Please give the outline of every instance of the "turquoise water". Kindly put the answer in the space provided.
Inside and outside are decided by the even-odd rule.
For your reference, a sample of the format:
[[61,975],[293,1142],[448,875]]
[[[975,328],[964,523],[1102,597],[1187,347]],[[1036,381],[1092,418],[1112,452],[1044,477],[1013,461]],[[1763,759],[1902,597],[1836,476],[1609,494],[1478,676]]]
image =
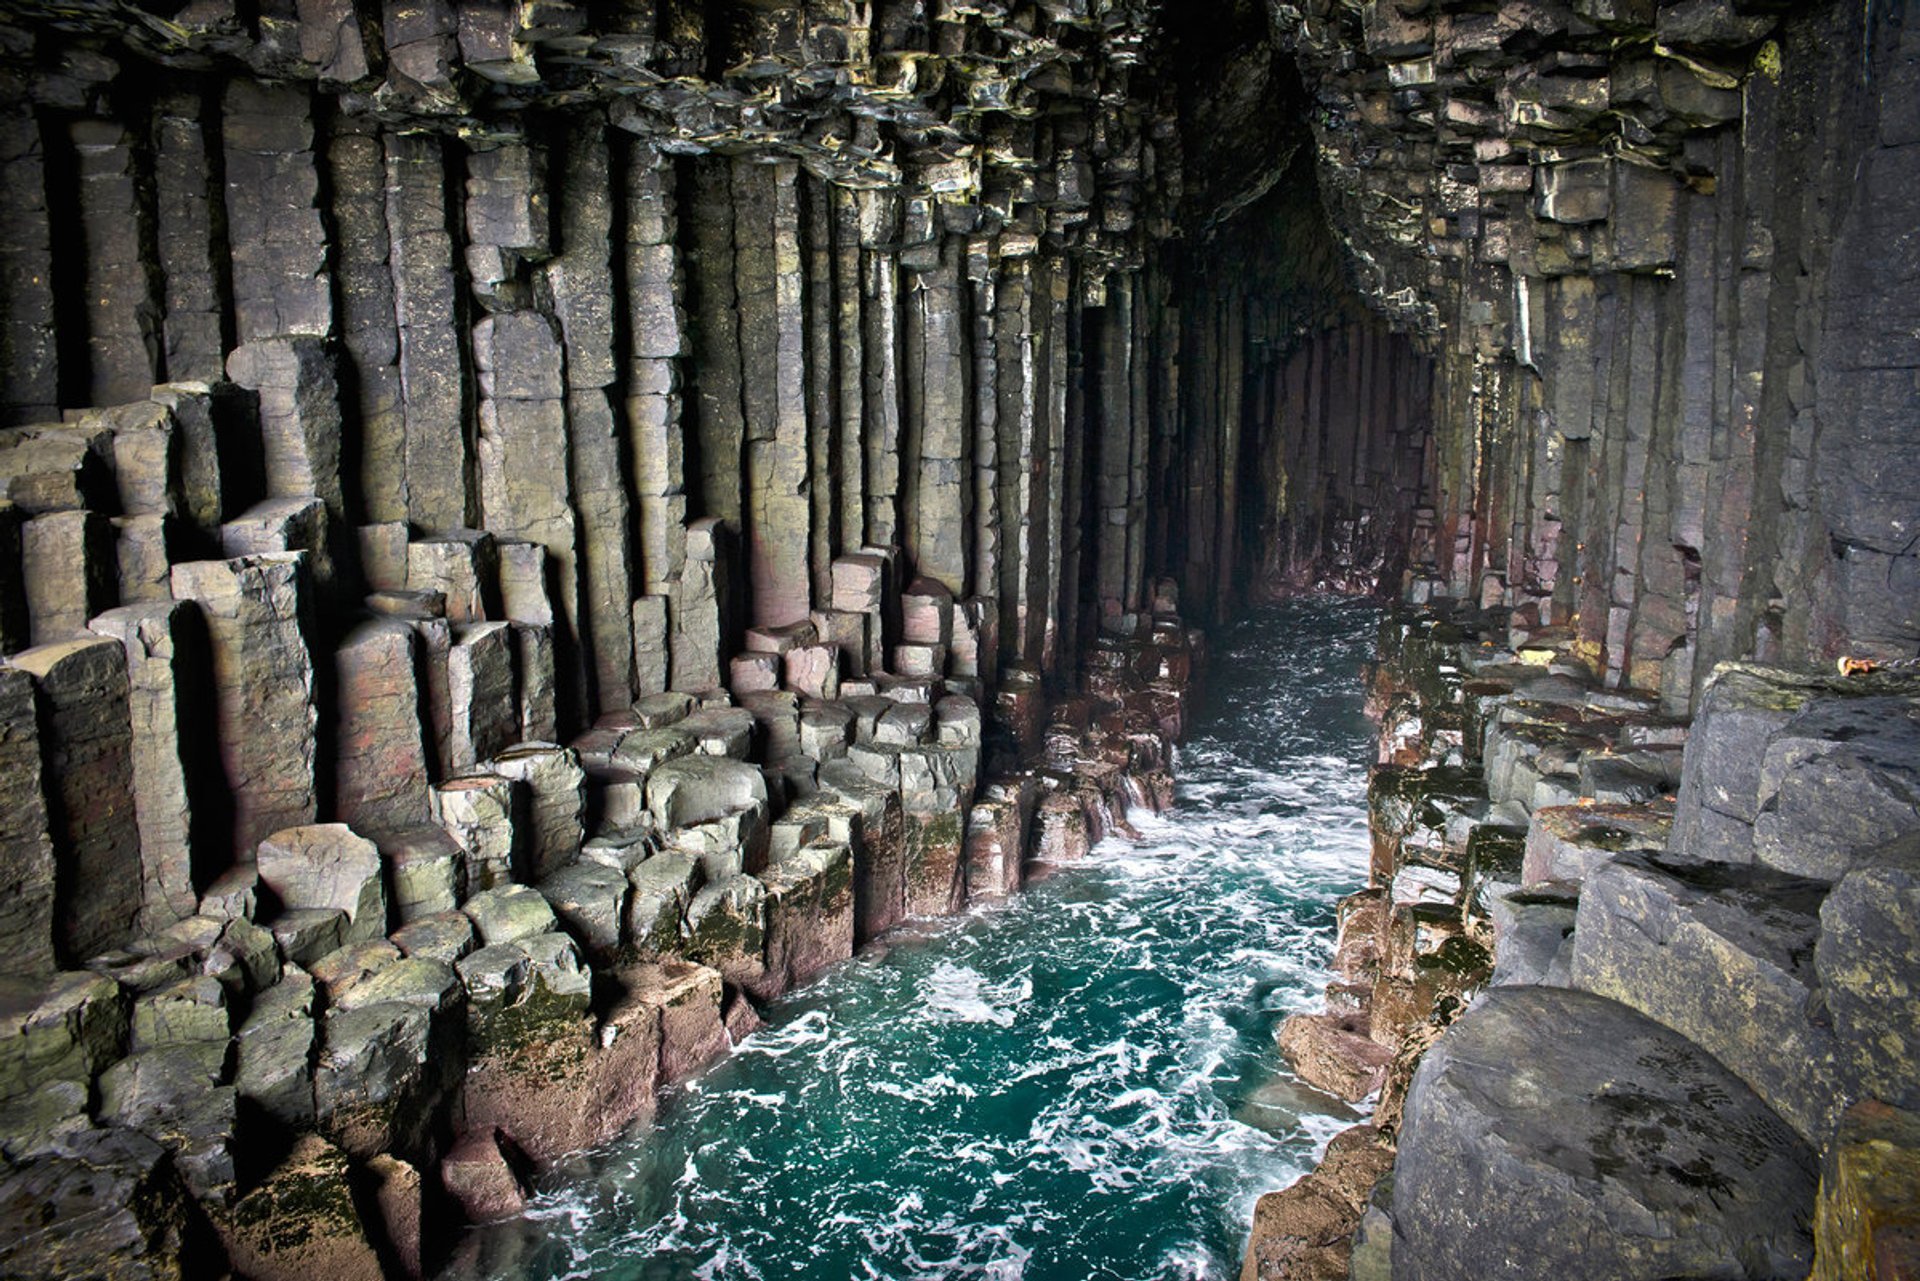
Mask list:
[[1302,602],[1264,612],[1213,636],[1207,703],[1180,760],[1179,809],[1141,822],[1140,844],[1112,842],[1004,906],[911,928],[772,1009],[769,1025],[703,1078],[669,1095],[654,1130],[587,1158],[540,1197],[524,1219],[476,1234],[455,1271],[498,1278],[1020,1278],[1026,1281],[1235,1277],[1255,1197],[1303,1174],[1326,1139],[1357,1118],[1336,1101],[1291,1082],[1272,1044],[1280,1018],[1319,999],[1338,899],[1365,881],[1365,773],[1371,743],[1357,671],[1370,651],[1376,612],[1352,603]]

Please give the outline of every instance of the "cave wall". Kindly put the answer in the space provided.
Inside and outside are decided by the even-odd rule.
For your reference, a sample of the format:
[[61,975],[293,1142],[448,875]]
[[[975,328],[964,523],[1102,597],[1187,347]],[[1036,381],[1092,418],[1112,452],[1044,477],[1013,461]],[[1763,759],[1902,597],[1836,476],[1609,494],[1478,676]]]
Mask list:
[[[535,559],[552,609],[561,728],[578,728],[662,685],[652,654],[671,636],[668,685],[703,689],[749,626],[787,626],[832,608],[832,560],[867,547],[899,547],[906,567],[994,617],[1008,657],[1054,671],[1101,619],[1141,610],[1154,559],[1144,541],[1152,389],[1172,383],[1175,341],[1153,300],[1167,290],[1154,247],[1172,233],[1180,151],[1166,95],[1140,67],[1146,8],[1059,4],[957,10],[902,4],[587,6],[262,9],[17,6],[6,39],[7,225],[0,415],[21,427],[149,398],[155,384],[190,387],[219,447],[183,451],[207,478],[190,511],[168,493],[157,510],[102,499],[87,547],[101,584],[86,606],[55,620],[15,599],[8,648],[59,638],[105,604],[166,594],[156,567],[212,552],[275,501],[320,499],[292,541],[308,541],[327,613],[373,589],[407,588],[407,543],[477,529]],[[721,520],[740,560],[709,621],[696,620],[685,569],[690,525]],[[48,514],[14,501],[16,525]]]
[[[1171,753],[1204,644],[1182,616],[1182,576],[1202,618],[1249,595],[1175,540],[1187,488],[1237,483],[1241,376],[1194,422],[1182,410],[1182,132],[1151,3],[364,2],[360,0],[30,0],[0,14],[0,822],[0,1271],[30,1275],[410,1276],[442,1260],[460,1225],[515,1212],[525,1172],[611,1138],[756,1024],[756,1009],[904,921],[1017,891],[1029,861],[1079,858],[1138,807],[1171,804]],[[1194,535],[1252,546],[1230,518]]]
[[1435,358],[1432,528],[1416,549],[1412,593],[1511,606],[1520,633],[1570,628],[1585,661],[1612,683],[1663,692],[1670,710],[1685,711],[1715,663],[1734,657],[1827,662],[1841,652],[1894,658],[1920,645],[1920,590],[1912,531],[1920,435],[1913,430],[1916,363],[1915,121],[1920,120],[1920,79],[1907,6],[1608,2],[1488,4],[1268,4],[1272,40],[1296,57],[1311,94],[1319,179],[1359,288],[1416,334]]

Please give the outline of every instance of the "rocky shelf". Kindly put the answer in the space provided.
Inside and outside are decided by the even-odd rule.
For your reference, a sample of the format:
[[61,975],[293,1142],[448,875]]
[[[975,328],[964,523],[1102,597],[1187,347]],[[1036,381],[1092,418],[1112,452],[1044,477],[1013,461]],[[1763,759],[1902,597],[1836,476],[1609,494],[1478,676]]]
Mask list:
[[1691,726],[1661,715],[1654,697],[1604,691],[1566,644],[1507,648],[1506,619],[1450,610],[1389,622],[1373,690],[1384,733],[1369,797],[1375,854],[1370,887],[1346,900],[1326,1011],[1288,1018],[1279,1047],[1302,1079],[1354,1102],[1377,1095],[1373,1120],[1338,1137],[1313,1175],[1262,1199],[1246,1264],[1247,1278],[1634,1277],[1898,1277],[1911,1267],[1919,1163],[1913,982],[1920,939],[1920,675],[1835,676],[1732,663],[1715,671]]

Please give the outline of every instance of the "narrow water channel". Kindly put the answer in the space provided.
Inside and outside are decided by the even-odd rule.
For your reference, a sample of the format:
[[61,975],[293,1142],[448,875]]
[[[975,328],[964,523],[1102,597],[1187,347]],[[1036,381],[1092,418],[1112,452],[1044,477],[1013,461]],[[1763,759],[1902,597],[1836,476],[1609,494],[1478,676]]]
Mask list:
[[1006,905],[909,930],[772,1009],[770,1025],[703,1078],[668,1097],[654,1129],[582,1160],[540,1196],[524,1219],[480,1233],[455,1268],[460,1274],[504,1278],[1022,1278],[1028,1281],[1234,1277],[1256,1196],[1302,1174],[1325,1139],[1355,1118],[1336,1101],[1292,1084],[1272,1044],[1282,1016],[1315,1000],[1325,980],[1337,899],[1365,880],[1365,776],[1371,741],[1357,672],[1370,650],[1377,612],[1349,602],[1301,602],[1261,612],[1212,637],[1208,698],[1181,760],[1177,811],[1143,823],[1140,844],[1110,843]]

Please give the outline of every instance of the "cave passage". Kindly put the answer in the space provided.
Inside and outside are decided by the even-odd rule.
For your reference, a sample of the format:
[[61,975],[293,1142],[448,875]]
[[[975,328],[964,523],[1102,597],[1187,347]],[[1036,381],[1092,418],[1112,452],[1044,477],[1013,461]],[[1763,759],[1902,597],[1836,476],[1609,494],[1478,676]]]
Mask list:
[[1355,1118],[1340,1102],[1294,1082],[1273,1049],[1273,1027],[1325,985],[1336,901],[1365,877],[1367,728],[1357,673],[1372,644],[1378,611],[1366,604],[1320,600],[1263,609],[1218,635],[1209,696],[1182,759],[1177,809],[1142,821],[1139,843],[1112,841],[1006,904],[908,930],[770,1010],[771,1023],[710,1073],[664,1098],[657,1124],[556,1174],[524,1219],[478,1232],[447,1274],[510,1278],[977,1276],[1081,1281],[1102,1277],[1220,1277],[1234,1272],[1257,1194],[1296,1178],[1331,1134]]

